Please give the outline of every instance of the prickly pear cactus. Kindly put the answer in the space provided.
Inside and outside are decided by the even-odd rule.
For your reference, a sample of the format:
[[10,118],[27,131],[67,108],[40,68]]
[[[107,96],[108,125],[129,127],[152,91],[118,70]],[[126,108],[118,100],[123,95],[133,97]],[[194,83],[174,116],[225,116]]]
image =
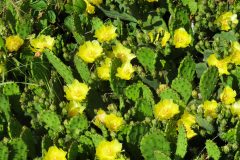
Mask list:
[[28,151],[27,146],[21,138],[15,138],[17,139],[12,139],[9,143],[12,153],[9,155],[10,159],[15,160],[23,160],[27,159],[27,153]]
[[73,75],[71,71],[59,58],[54,55],[54,53],[48,50],[45,50],[45,54],[47,57],[49,61],[54,67],[57,71],[62,77],[66,83],[71,84],[74,79]]
[[136,112],[134,116],[138,121],[141,121],[145,119],[145,117],[153,117],[152,102],[147,99],[140,99],[136,102],[135,106],[136,110]]
[[190,56],[186,56],[181,62],[179,67],[178,70],[178,77],[181,77],[188,80],[190,83],[194,78],[195,71],[196,69],[196,65],[192,57]]
[[160,152],[168,156],[170,156],[171,151],[170,144],[166,139],[163,133],[159,132],[155,132],[153,133],[149,133],[145,135],[144,136],[141,141],[140,145],[140,149],[142,154],[145,159],[150,160],[157,160],[154,155],[155,152]]
[[142,64],[145,69],[145,70],[149,71],[152,75],[155,75],[155,67],[157,55],[151,48],[143,47],[139,49],[138,49],[136,54],[137,56],[137,58],[141,64]]
[[173,80],[171,86],[171,88],[175,90],[180,94],[183,99],[185,103],[187,103],[192,94],[192,86],[190,82],[186,79],[182,78],[177,78]]
[[30,129],[24,126],[22,130],[22,132],[20,136],[23,141],[24,141],[27,146],[29,153],[28,151],[28,156],[32,158],[36,157],[36,145],[37,141],[36,143],[36,138]]
[[178,93],[174,90],[170,88],[168,88],[166,89],[159,94],[159,97],[162,99],[174,99],[172,100],[176,102],[174,103],[183,104],[183,102],[180,97]]
[[10,119],[10,114],[11,116],[10,109],[9,98],[6,96],[2,94],[0,94],[0,113],[1,111],[4,115],[7,121]]
[[22,131],[22,127],[20,123],[15,119],[13,118],[12,117],[8,123],[8,133],[10,138],[15,138],[19,137]]
[[205,129],[210,133],[213,133],[215,130],[213,125],[208,121],[202,117],[198,115],[196,117],[196,121],[200,127],[204,128]]
[[6,83],[3,88],[3,94],[8,95],[6,96],[16,95],[20,94],[19,86],[16,84],[18,83],[12,82],[8,83]]
[[74,58],[74,64],[78,72],[82,79],[85,83],[91,83],[91,74],[86,63],[81,59],[76,56]]
[[200,82],[199,87],[201,95],[203,99],[204,100],[208,100],[211,96],[215,88],[218,81],[218,71],[216,67],[211,67],[203,73],[200,79]]
[[221,155],[221,153],[216,143],[215,143],[211,140],[207,140],[206,143],[206,149],[209,157],[211,157],[215,160],[219,160]]
[[2,142],[0,142],[0,159],[3,160],[8,160],[9,154],[9,150],[7,146],[8,145],[6,145]]
[[186,131],[183,125],[180,125],[178,129],[178,133],[179,131],[178,135],[177,146],[176,153],[175,153],[177,157],[179,156],[180,158],[184,158],[185,155],[187,151],[187,140]]
[[80,157],[82,157],[84,159],[88,159],[90,157],[92,159],[94,159],[94,155],[93,154],[91,154],[95,152],[95,148],[93,142],[89,137],[83,135],[79,137],[78,140],[79,143],[78,148],[78,152],[80,153]]
[[77,158],[78,152],[78,146],[77,142],[73,142],[70,146],[68,150],[68,156],[67,154],[68,160],[75,160]]
[[89,127],[88,121],[85,116],[81,115],[77,115],[73,117],[72,117],[66,125],[65,124],[67,135],[68,133],[69,137],[71,137],[75,139],[78,139],[79,135],[85,131],[86,129],[87,131],[88,125]]

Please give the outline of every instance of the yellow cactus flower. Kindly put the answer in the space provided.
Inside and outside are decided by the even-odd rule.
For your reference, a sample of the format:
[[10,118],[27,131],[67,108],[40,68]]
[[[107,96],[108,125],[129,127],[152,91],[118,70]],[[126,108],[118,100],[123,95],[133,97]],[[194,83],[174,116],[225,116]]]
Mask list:
[[232,12],[225,12],[216,19],[215,24],[216,24],[221,27],[221,30],[227,31],[231,29],[231,26],[234,27],[238,24],[237,14],[233,14]]
[[184,110],[184,114],[181,116],[181,120],[180,118],[177,123],[179,127],[180,124],[183,124],[186,130],[187,138],[190,139],[195,136],[197,135],[191,128],[192,125],[196,123],[196,119],[195,116],[191,115],[189,112],[185,111]]
[[131,50],[125,47],[119,42],[117,42],[115,46],[112,47],[113,51],[113,53],[117,59],[118,58],[123,62],[121,63],[130,62],[133,58],[137,57],[133,54],[131,54]]
[[236,91],[231,88],[232,87],[226,86],[223,91],[220,95],[220,98],[223,103],[227,105],[230,104],[234,103],[235,102],[236,92]]
[[240,44],[236,41],[232,43],[231,50],[231,63],[234,63],[236,65],[240,65]]
[[77,80],[75,79],[72,84],[68,84],[67,86],[64,86],[64,90],[66,94],[65,96],[68,100],[77,101],[81,102],[82,101],[86,98],[87,94],[88,94],[89,88],[86,84],[82,83],[81,83]]
[[115,132],[119,130],[122,125],[123,125],[124,121],[122,117],[119,117],[112,113],[110,114],[105,116],[104,121],[105,126],[109,129],[108,130]]
[[97,114],[94,119],[96,121],[94,122],[100,123],[98,122],[103,123],[105,122],[105,118],[107,114],[106,113],[104,110],[100,109],[97,111]]
[[95,7],[89,3],[89,0],[84,0],[84,1],[86,4],[86,12],[89,14],[94,14],[95,12]]
[[191,34],[190,36],[184,28],[178,28],[180,29],[176,29],[174,32],[173,43],[175,46],[175,48],[184,48],[188,47],[192,40]]
[[67,153],[61,149],[59,149],[55,146],[51,146],[48,150],[48,151],[44,157],[43,160],[67,160],[66,157],[66,155]]
[[177,114],[179,113],[179,107],[178,105],[174,103],[172,99],[166,99],[162,100],[154,106],[154,114],[156,119],[161,120],[167,120],[173,117]]
[[240,101],[236,101],[238,102],[233,103],[230,107],[231,113],[234,115],[238,115],[236,116],[240,117]]
[[105,141],[101,141],[98,145],[96,149],[96,157],[100,160],[115,160],[120,152],[121,152],[122,148],[122,144],[117,141],[118,140],[113,140],[109,142],[110,141],[103,140]]
[[102,0],[87,0],[92,4],[98,6],[102,3]]
[[209,116],[213,118],[217,118],[217,110],[218,104],[215,100],[209,101],[208,100],[204,102],[203,107],[204,111],[204,115],[205,117]]
[[55,43],[54,37],[53,39],[51,36],[41,35],[36,38],[30,40],[30,42],[31,48],[33,52],[43,52],[43,50],[47,48],[47,49],[52,50]]
[[105,58],[104,62],[101,66],[96,68],[98,77],[103,80],[109,80],[110,78],[110,73],[111,59],[109,58]]
[[70,101],[68,104],[67,108],[68,116],[71,117],[76,116],[74,115],[82,114],[84,110],[86,107],[81,104],[80,102],[76,101]]
[[11,52],[18,51],[21,46],[23,45],[24,41],[22,38],[17,35],[13,36],[10,36],[6,38],[6,42],[5,45],[8,51]]
[[230,73],[228,71],[228,65],[231,61],[231,57],[229,57],[229,56],[223,59],[219,60],[217,58],[215,54],[212,54],[208,57],[207,62],[209,66],[216,66],[218,69],[219,75],[223,75],[224,74],[229,75]]
[[131,63],[129,62],[125,62],[127,63],[123,63],[122,66],[117,68],[117,71],[116,76],[120,78],[120,79],[129,80],[131,79],[135,70],[134,69]]
[[115,26],[111,25],[102,25],[100,28],[95,31],[95,36],[98,40],[98,41],[102,43],[103,42],[108,42],[115,39],[117,36],[116,32],[115,32],[117,28]]
[[77,53],[78,56],[86,62],[88,63],[92,63],[98,58],[103,55],[103,49],[99,43],[98,41],[94,40],[92,42],[90,41],[85,42],[84,44],[79,47],[79,51]]
[[170,33],[168,31],[164,31],[164,35],[161,42],[162,47],[165,47],[170,38]]

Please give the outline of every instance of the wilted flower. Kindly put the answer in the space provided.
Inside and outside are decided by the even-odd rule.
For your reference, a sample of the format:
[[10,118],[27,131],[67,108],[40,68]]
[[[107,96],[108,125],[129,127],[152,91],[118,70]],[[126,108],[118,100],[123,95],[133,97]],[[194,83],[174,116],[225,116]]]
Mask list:
[[178,105],[174,103],[172,99],[166,99],[162,100],[154,106],[154,114],[156,119],[161,120],[167,120],[173,117],[177,114],[179,113],[179,107]]
[[105,59],[102,65],[101,66],[96,68],[98,77],[103,80],[109,80],[110,78],[110,73],[111,59],[109,58],[105,58]]
[[232,12],[225,12],[216,19],[215,24],[219,25],[221,28],[221,30],[227,31],[231,29],[231,26],[234,27],[238,24],[237,14],[233,14]]
[[119,42],[117,42],[115,46],[112,47],[113,51],[113,54],[116,55],[114,56],[118,58],[123,62],[121,63],[130,62],[133,58],[137,57],[133,54],[131,54],[131,50],[125,47]]
[[110,114],[105,116],[104,121],[105,126],[109,129],[108,130],[115,132],[119,130],[119,129],[123,124],[124,121],[123,118],[116,115],[112,113]]
[[119,66],[117,69],[117,71],[116,76],[120,78],[120,79],[129,80],[130,80],[135,70],[134,69],[131,63],[129,62],[125,62],[127,63],[123,63],[120,68]]
[[30,40],[30,42],[31,48],[33,52],[41,52],[45,49],[48,48],[46,49],[52,50],[55,43],[54,37],[53,39],[51,36],[41,35],[36,38]]
[[236,91],[231,88],[232,87],[226,86],[220,95],[220,98],[223,103],[227,105],[230,104],[234,103],[235,102],[236,92]]
[[102,56],[103,49],[99,43],[99,42],[95,40],[93,41],[88,41],[84,43],[84,44],[79,47],[79,51],[77,53],[78,56],[86,62],[89,63],[93,63],[98,57]]
[[98,29],[95,31],[95,36],[98,40],[100,42],[108,42],[116,38],[117,36],[116,32],[115,32],[117,28],[111,24],[112,25],[103,25]]
[[175,46],[175,48],[184,48],[188,47],[191,42],[192,39],[191,34],[190,36],[184,28],[180,28],[175,30],[173,39],[173,43]]
[[192,115],[186,111],[183,112],[185,113],[181,116],[181,120],[180,118],[177,123],[178,123],[178,127],[180,124],[183,124],[186,130],[187,136],[188,140],[189,139],[195,136],[196,135],[197,135],[191,128],[192,125],[196,123],[196,119],[195,116]]
[[218,60],[215,54],[212,54],[208,57],[207,62],[209,66],[216,66],[218,69],[219,75],[223,75],[224,74],[228,75],[229,74],[228,69],[228,65],[231,61],[231,57],[225,57],[224,59]]
[[84,0],[84,1],[86,4],[86,12],[90,14],[94,14],[95,12],[95,7],[89,3],[89,0]]
[[121,152],[122,148],[122,144],[117,141],[118,140],[113,140],[109,142],[110,141],[103,140],[105,141],[101,141],[98,145],[96,149],[96,155],[99,160],[115,160],[120,152]]
[[67,107],[68,115],[70,117],[72,117],[79,114],[82,114],[85,108],[85,106],[83,106],[80,102],[76,101],[70,101]]
[[55,146],[51,146],[48,150],[48,151],[44,157],[43,160],[67,160],[66,157],[66,155],[67,153],[61,149],[59,149]]
[[22,38],[17,35],[13,36],[10,36],[6,38],[6,43],[5,45],[7,49],[9,52],[18,51],[21,46],[23,45],[24,41]]
[[86,84],[82,83],[81,83],[77,80],[75,79],[72,84],[68,84],[67,86],[64,86],[64,90],[66,94],[65,96],[68,100],[77,101],[81,102],[81,101],[85,99],[87,94],[88,94],[89,88]]
[[98,123],[99,122],[104,123],[105,122],[105,118],[107,114],[106,113],[104,110],[100,109],[97,111],[97,114],[94,119],[96,119],[94,120]]
[[161,42],[162,47],[165,47],[170,38],[170,33],[168,31],[164,31],[164,35]]
[[204,115],[205,117],[209,116],[213,118],[217,118],[217,108],[218,104],[215,100],[209,101],[208,100],[204,102],[203,107],[204,111]]

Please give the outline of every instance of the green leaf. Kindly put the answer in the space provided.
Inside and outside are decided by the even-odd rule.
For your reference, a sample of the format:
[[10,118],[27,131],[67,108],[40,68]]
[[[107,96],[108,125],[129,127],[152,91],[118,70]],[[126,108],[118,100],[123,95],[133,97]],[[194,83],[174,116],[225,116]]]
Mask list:
[[53,10],[49,10],[47,13],[48,21],[51,23],[55,23],[56,21],[56,15],[54,11]]
[[78,14],[83,12],[83,10],[84,12],[86,8],[86,4],[84,0],[72,0],[73,10],[75,13],[79,13]]
[[31,4],[31,8],[37,11],[39,11],[46,10],[48,6],[48,4],[43,0],[38,0],[40,1],[36,1],[32,3]]
[[10,96],[11,95],[19,95],[20,93],[19,87],[16,83],[12,82],[13,83],[6,83],[3,88],[3,94]]
[[180,125],[178,129],[179,135],[178,133],[177,147],[176,151],[176,155],[182,158],[184,158],[185,155],[187,151],[187,138],[186,131],[184,127],[184,125]]
[[215,160],[219,160],[221,155],[221,153],[216,143],[215,143],[211,140],[207,140],[206,142],[206,146],[207,152],[209,157],[211,157]]

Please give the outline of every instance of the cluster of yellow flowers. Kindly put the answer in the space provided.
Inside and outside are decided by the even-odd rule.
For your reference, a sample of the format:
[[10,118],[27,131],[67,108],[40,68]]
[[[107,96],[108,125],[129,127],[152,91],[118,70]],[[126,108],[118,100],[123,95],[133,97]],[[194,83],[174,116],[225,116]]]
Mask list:
[[102,0],[84,0],[84,1],[86,4],[86,12],[89,14],[94,14],[95,12],[95,6],[99,6],[102,2]]
[[216,19],[215,24],[216,24],[221,27],[221,30],[227,31],[231,29],[232,26],[233,28],[237,26],[238,23],[237,14],[233,14],[232,12],[225,12]]
[[213,118],[217,118],[217,111],[218,103],[214,100],[208,101],[208,100],[204,102],[203,106],[204,112],[204,116],[207,117],[208,117],[208,116]]
[[21,46],[23,45],[24,41],[20,36],[16,35],[14,36],[10,36],[6,38],[6,42],[5,45],[8,51],[11,52],[18,51]]
[[122,144],[116,140],[108,141],[105,140],[101,141],[98,145],[96,149],[96,155],[99,160],[115,160],[118,156],[120,152],[121,154],[122,148]]
[[161,46],[164,47],[165,47],[170,38],[170,33],[166,30],[162,28],[164,27],[159,27],[157,30],[157,34],[155,39],[154,40],[154,35],[153,37],[155,30],[150,31],[148,34],[149,38],[150,38],[150,42],[153,43],[157,43],[159,40],[160,35],[162,37],[161,40]]
[[106,112],[101,109],[99,110],[98,110],[97,114],[94,119],[95,122],[94,122],[97,126],[100,123],[104,124],[108,130],[113,132],[117,132],[123,124],[124,122],[123,118],[118,116],[115,114],[114,113],[106,114]]
[[103,42],[108,42],[116,38],[117,36],[116,32],[115,32],[117,28],[115,26],[111,25],[102,25],[100,28],[95,31],[95,36],[98,40],[98,41],[102,43]]
[[90,88],[84,83],[80,83],[79,81],[75,79],[72,83],[73,84],[69,84],[66,86],[64,86],[64,90],[66,95],[65,94],[66,99],[70,101],[68,105],[68,116],[71,116],[69,117],[76,115],[80,113],[81,114],[85,108],[80,102],[82,102],[86,97]]
[[53,39],[51,36],[41,35],[36,38],[30,39],[30,43],[32,51],[35,52],[43,52],[43,50],[47,48],[47,49],[52,50],[55,43],[54,37]]
[[230,55],[224,58],[219,60],[218,58],[217,60],[216,54],[212,54],[208,57],[207,62],[209,66],[216,66],[218,68],[219,74],[219,75],[223,75],[224,74],[229,75],[230,73],[228,71],[228,66],[231,62],[231,64],[240,65],[240,45],[236,40],[234,43],[233,41],[231,47],[230,51]]
[[66,157],[67,152],[66,152],[61,149],[59,149],[55,146],[51,146],[48,150],[48,151],[44,157],[43,160],[67,160]]

